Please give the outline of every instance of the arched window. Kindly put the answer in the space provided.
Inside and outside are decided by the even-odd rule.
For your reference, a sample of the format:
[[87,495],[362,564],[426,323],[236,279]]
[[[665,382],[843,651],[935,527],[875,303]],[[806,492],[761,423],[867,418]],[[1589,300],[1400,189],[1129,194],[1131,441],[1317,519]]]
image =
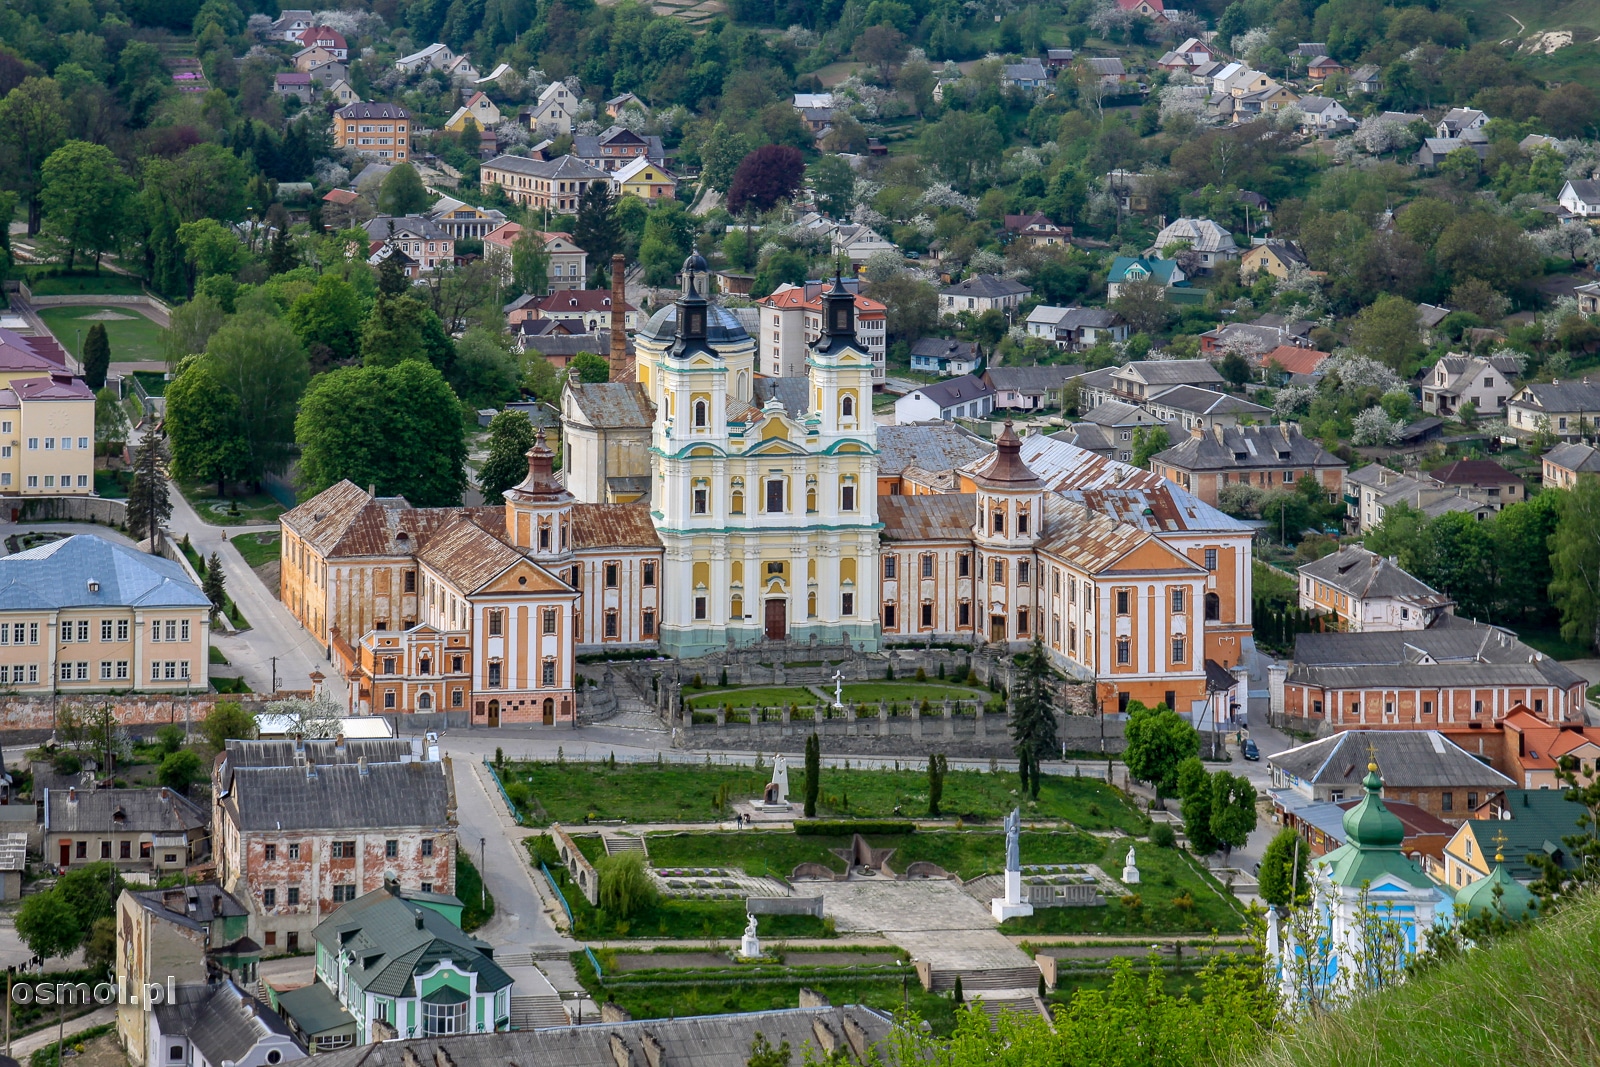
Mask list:
[[841,418],[853,418],[855,413],[855,402],[853,397],[849,395],[845,395],[841,401]]
[[424,692],[418,695],[417,706],[419,711],[429,711],[432,707],[432,698],[429,693]]
[[1204,607],[1205,621],[1220,621],[1220,599],[1217,593],[1206,593]]
[[694,426],[697,428],[704,428],[707,424],[707,404],[703,401],[696,401],[694,405]]

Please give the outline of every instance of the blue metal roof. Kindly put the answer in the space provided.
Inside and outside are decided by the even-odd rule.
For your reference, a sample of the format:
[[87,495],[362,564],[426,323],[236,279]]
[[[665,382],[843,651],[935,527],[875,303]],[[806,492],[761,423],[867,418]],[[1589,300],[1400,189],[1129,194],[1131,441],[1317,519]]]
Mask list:
[[50,610],[81,607],[209,607],[208,599],[178,563],[91,535],[76,535],[0,559],[0,610]]

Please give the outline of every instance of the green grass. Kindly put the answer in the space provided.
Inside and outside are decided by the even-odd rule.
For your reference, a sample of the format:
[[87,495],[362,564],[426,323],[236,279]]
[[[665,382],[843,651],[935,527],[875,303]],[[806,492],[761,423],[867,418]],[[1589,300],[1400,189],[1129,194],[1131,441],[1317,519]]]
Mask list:
[[456,896],[465,904],[462,916],[462,930],[470,932],[481,927],[493,917],[496,907],[494,898],[486,892],[479,872],[465,849],[457,848]]
[[[143,295],[143,289],[138,278],[106,271],[89,270],[68,272],[60,268],[29,271],[28,287],[35,296],[100,295]],[[81,311],[93,311],[91,307]]]
[[778,708],[793,705],[801,709],[811,709],[819,700],[818,696],[803,687],[755,687],[757,688],[713,689],[687,698],[686,703],[690,709],[713,709],[726,703],[737,709],[745,709],[752,705],[765,708]]
[[842,687],[842,694],[845,700],[859,704],[877,704],[880,700],[892,703],[920,702],[926,700],[938,711],[938,705],[945,699],[986,702],[994,695],[985,690],[936,683],[894,682],[847,684]]
[[213,678],[211,682],[213,689],[220,694],[247,694],[253,691],[243,678]]
[[1476,950],[1343,1010],[1297,1024],[1249,1060],[1236,1061],[1251,1067],[1351,1067],[1378,1063],[1386,1067],[1459,1067],[1593,1064],[1600,1061],[1600,1033],[1593,1024],[1600,1007],[1600,897],[1590,892],[1523,932]]
[[1295,580],[1280,570],[1257,560],[1252,562],[1253,579],[1252,584],[1253,594],[1256,598],[1281,601],[1292,605],[1298,603],[1298,592]]
[[246,493],[241,485],[230,486],[227,498],[217,497],[214,484],[208,483],[179,482],[179,486],[185,498],[196,511],[202,522],[217,526],[260,525],[274,522],[286,511],[274,498],[266,493]]
[[1516,631],[1518,637],[1527,645],[1557,660],[1566,660],[1592,658],[1595,654],[1592,648],[1584,642],[1567,641],[1561,634],[1559,627],[1542,628],[1524,627]]
[[164,396],[164,392],[168,383],[164,373],[149,371],[134,371],[133,376],[141,385],[148,396],[153,397],[159,397]]
[[[843,873],[845,862],[829,850],[849,847],[851,836],[798,835],[784,832],[747,831],[742,833],[725,832],[653,834],[646,839],[651,863],[657,870],[684,867],[736,867],[753,876],[789,877],[794,868],[803,862],[816,862]],[[888,866],[902,872],[913,862],[931,862],[965,879],[1003,870],[1005,855],[1005,835],[1000,831],[924,831],[906,835],[873,835],[867,839],[873,847],[895,849]],[[1027,863],[1077,863],[1094,861],[1102,852],[1101,840],[1091,835],[1069,831],[1023,832],[1021,853]]]
[[[684,939],[735,938],[742,934],[747,921],[743,900],[693,900],[663,897],[626,919],[611,914],[591,906],[566,875],[564,869],[551,868],[574,915],[573,936],[581,940],[598,940],[627,937]],[[813,915],[763,917],[763,933],[772,938],[791,937],[817,938],[831,935],[831,929]],[[537,843],[542,835],[525,838],[525,845],[536,858],[539,854]]]
[[111,499],[125,499],[131,478],[128,472],[97,469],[94,475],[95,491],[98,496]]
[[214,645],[209,647],[209,663],[216,665],[228,665],[229,661],[220,649]]
[[278,561],[280,557],[280,534],[276,532],[260,534],[243,534],[235,536],[231,540],[236,550],[242,555],[249,566],[254,568]]
[[[133,307],[60,306],[40,308],[37,313],[63,347],[77,357],[81,340],[96,322],[85,317],[108,310],[128,318],[100,322],[106,328],[112,362],[124,362],[165,359],[161,349],[161,328]],[[151,390],[156,396],[160,390]],[[119,276],[107,275],[111,279]]]
[[[592,817],[640,823],[720,821],[728,812],[714,805],[720,790],[733,799],[760,795],[771,776],[768,768],[663,764],[564,763],[506,764],[501,781],[530,824],[547,821],[578,825]],[[851,770],[823,768],[818,815],[873,818],[901,816],[927,817],[927,776],[923,767],[909,766],[904,770]],[[1039,801],[1022,804],[1025,818],[1066,822],[1085,829],[1144,833],[1145,820],[1116,789],[1095,779],[1045,775]],[[945,779],[941,810],[946,817],[995,821],[1018,804],[1016,775],[975,771],[951,771]],[[800,760],[790,759],[790,798],[798,802],[803,795],[804,771]]]
[[[1131,907],[1115,898],[1102,908],[1069,907],[1036,909],[1034,915],[1005,921],[1001,926],[1002,932],[1015,935],[1039,934],[1236,932],[1244,927],[1244,908],[1213,879],[1197,870],[1197,865],[1181,850],[1157,848],[1141,842],[1136,853],[1142,882],[1132,889],[1141,906]],[[1109,842],[1096,862],[1112,877],[1119,876],[1130,842],[1126,837]],[[1021,853],[1024,862],[1049,862],[1034,859],[1025,837]],[[1182,898],[1188,898],[1189,906],[1183,906]]]

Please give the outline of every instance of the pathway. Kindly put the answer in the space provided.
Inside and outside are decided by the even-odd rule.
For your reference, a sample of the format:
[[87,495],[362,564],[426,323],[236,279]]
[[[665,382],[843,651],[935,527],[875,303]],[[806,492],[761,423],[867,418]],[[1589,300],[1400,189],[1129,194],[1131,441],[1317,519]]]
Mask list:
[[[57,1026],[52,1025],[26,1036],[14,1039],[11,1043],[10,1054],[13,1059],[25,1063],[33,1052],[46,1048],[55,1044],[61,1031]],[[78,1034],[96,1027],[116,1023],[116,1006],[107,1005],[84,1015],[66,1021],[64,1029],[66,1039],[70,1040]]]

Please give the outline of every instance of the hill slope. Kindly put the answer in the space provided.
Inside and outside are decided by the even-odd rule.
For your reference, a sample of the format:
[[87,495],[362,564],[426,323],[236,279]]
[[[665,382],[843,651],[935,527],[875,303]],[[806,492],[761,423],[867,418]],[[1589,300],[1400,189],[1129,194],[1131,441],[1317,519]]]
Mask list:
[[1393,991],[1304,1027],[1301,1032],[1274,1041],[1248,1067],[1486,1067],[1561,1067],[1600,1064],[1600,895],[1593,895],[1525,934],[1507,939]]

